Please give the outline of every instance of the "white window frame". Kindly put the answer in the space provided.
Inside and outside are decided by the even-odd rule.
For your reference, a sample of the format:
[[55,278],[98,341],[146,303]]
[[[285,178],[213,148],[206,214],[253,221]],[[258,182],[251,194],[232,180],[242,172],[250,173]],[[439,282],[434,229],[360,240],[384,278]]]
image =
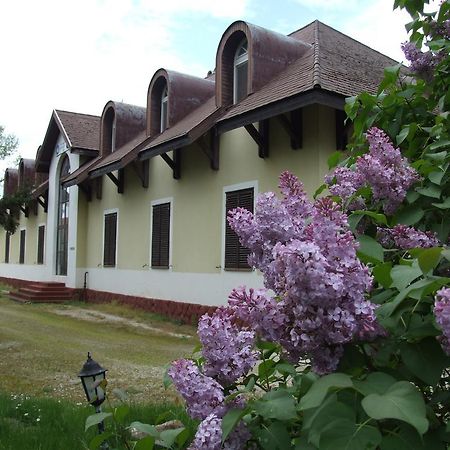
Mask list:
[[[119,208],[114,208],[112,209],[107,209],[103,211],[103,216],[102,239],[102,247],[101,262],[100,266],[105,269],[117,269],[118,265],[118,255],[119,233]],[[115,266],[104,266],[104,262],[105,240],[105,216],[108,214],[112,214],[117,213],[116,232],[115,255]]]
[[[222,242],[221,255],[221,272],[225,272],[225,245],[226,242],[225,238],[226,230],[225,222],[227,213],[226,210],[226,194],[230,192],[246,189],[253,188],[253,207],[255,212],[256,200],[259,190],[258,192],[259,187],[258,180],[251,180],[253,181],[244,182],[223,187],[222,200],[222,229],[221,238]],[[226,272],[234,272],[229,270],[228,270]]]
[[[163,90],[161,95],[160,108],[160,131],[161,133],[167,129],[168,125],[168,93],[167,84],[166,84]],[[164,106],[165,104],[165,108],[164,110]]]
[[[248,55],[248,41],[245,37],[239,44],[236,50],[233,62],[233,104],[236,104],[238,102],[237,97],[237,84],[238,78],[237,73],[237,69],[241,64],[247,63],[247,71],[248,69],[248,64],[249,60]],[[237,56],[239,52],[243,46],[246,41],[247,45],[247,50],[245,54]],[[247,77],[247,84],[248,82],[248,75]],[[248,92],[248,85],[246,89]]]
[[172,271],[173,267],[172,259],[173,239],[173,225],[174,203],[174,197],[168,197],[151,201],[150,208],[150,221],[149,257],[148,267],[152,270],[167,270],[167,269],[152,268],[152,263],[151,265],[152,257],[152,246],[153,224],[153,207],[161,204],[170,203],[170,214],[169,218],[170,222],[169,227],[169,265],[168,270]]

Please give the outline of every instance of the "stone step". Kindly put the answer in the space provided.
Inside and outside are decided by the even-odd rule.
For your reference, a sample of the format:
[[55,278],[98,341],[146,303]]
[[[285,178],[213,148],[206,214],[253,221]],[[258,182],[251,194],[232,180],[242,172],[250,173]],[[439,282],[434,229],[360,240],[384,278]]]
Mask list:
[[66,287],[64,283],[54,282],[31,282],[27,285],[18,289],[18,291],[9,293],[9,297],[13,300],[21,302],[57,303],[61,303],[73,300],[75,290]]

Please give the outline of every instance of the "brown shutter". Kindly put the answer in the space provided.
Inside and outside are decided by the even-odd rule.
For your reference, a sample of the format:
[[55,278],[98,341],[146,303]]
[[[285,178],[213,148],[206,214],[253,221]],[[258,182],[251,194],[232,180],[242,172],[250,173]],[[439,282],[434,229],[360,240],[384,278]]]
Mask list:
[[10,232],[6,232],[5,245],[5,263],[9,263],[10,247],[10,239],[11,235]]
[[152,209],[152,245],[151,266],[154,268],[169,268],[169,253],[170,231],[170,203],[163,203],[165,204],[154,205]]
[[116,247],[117,225],[117,213],[111,213],[105,215],[104,237],[104,260],[103,265],[109,267],[114,267],[116,264]]
[[37,263],[39,264],[43,264],[44,260],[44,244],[45,230],[45,226],[43,225],[38,227],[38,240],[37,259]]
[[24,264],[25,260],[25,244],[26,234],[26,230],[21,230],[20,233],[20,247],[19,262],[20,264]]
[[[249,254],[249,250],[240,244],[238,236],[231,228],[226,218],[225,231],[225,269],[233,269],[237,270],[242,269],[250,269],[247,260]],[[240,190],[226,193],[226,216],[228,216],[228,212],[234,208],[241,207],[253,212],[254,193],[252,188]]]

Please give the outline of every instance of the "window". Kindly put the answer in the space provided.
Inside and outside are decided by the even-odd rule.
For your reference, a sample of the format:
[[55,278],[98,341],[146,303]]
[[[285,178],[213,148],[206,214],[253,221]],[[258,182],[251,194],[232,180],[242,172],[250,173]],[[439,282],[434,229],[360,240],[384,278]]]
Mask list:
[[248,44],[246,39],[244,39],[237,48],[234,59],[233,91],[233,102],[237,103],[245,97],[247,96],[248,72]]
[[151,250],[151,268],[169,268],[169,257],[170,235],[170,220],[171,208],[170,201],[166,203],[156,204],[152,206],[152,227]]
[[25,244],[26,234],[26,230],[20,230],[20,245],[19,262],[20,264],[24,264],[25,260]]
[[11,233],[7,231],[6,233],[5,240],[5,263],[9,263],[10,253],[10,241]]
[[237,270],[244,269],[248,270],[250,267],[247,262],[247,258],[249,254],[249,250],[240,244],[238,236],[231,228],[228,223],[227,218],[228,212],[234,208],[241,207],[253,212],[254,194],[254,189],[252,188],[243,189],[234,191],[226,192],[226,205],[225,228],[225,269],[230,269]]
[[68,247],[68,233],[69,211],[69,188],[64,188],[60,181],[68,174],[70,173],[70,165],[69,158],[65,156],[60,168],[59,181],[58,211],[57,224],[57,235],[56,258],[56,275],[67,275]]
[[160,128],[160,132],[162,132],[166,129],[168,124],[167,123],[168,103],[168,95],[167,86],[165,86],[161,96],[161,107]]
[[45,229],[45,225],[42,225],[38,227],[38,235],[37,256],[37,264],[43,264],[44,262],[44,245]]
[[116,267],[116,256],[117,234],[117,212],[113,212],[111,213],[106,213],[104,217],[104,245],[103,266],[108,267]]

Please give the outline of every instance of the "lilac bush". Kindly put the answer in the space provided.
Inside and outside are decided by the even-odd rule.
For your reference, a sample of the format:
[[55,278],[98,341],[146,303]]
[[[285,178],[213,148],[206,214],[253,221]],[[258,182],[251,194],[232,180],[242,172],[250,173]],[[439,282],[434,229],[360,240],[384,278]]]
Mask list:
[[374,202],[382,202],[385,213],[392,215],[404,199],[409,188],[420,179],[416,170],[410,166],[406,158],[402,156],[400,150],[394,147],[391,141],[384,131],[372,126],[366,133],[366,138],[369,144],[369,152],[358,157],[353,168],[339,167],[324,179],[329,186],[330,193],[341,198],[349,210],[362,209],[361,198],[352,198],[360,188],[367,185],[371,188]]
[[440,242],[435,233],[428,231],[424,232],[413,227],[409,227],[405,225],[399,224],[391,228],[377,228],[377,237],[380,243],[386,248],[390,248],[394,247],[405,250],[416,248],[426,248],[439,246]]
[[442,331],[442,335],[439,338],[441,344],[446,353],[450,356],[450,288],[443,288],[436,293],[436,297],[434,307],[434,313],[437,324],[439,325]]

